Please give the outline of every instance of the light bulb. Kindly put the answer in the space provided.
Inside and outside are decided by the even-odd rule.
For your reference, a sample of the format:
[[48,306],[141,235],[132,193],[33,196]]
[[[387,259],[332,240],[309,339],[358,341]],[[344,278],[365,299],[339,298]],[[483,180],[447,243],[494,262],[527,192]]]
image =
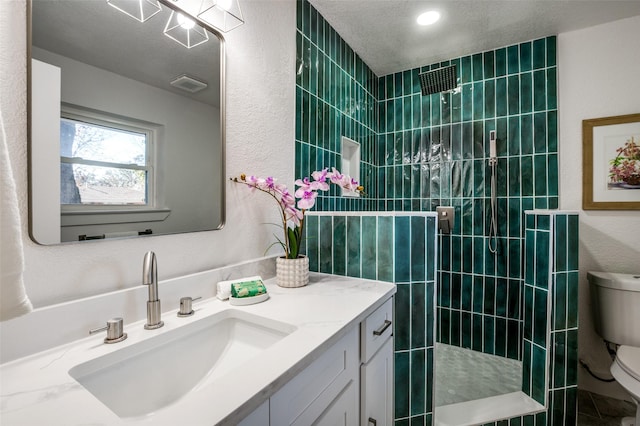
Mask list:
[[436,11],[428,11],[418,16],[417,21],[418,24],[424,26],[430,25],[435,23],[436,22],[440,19],[440,13]]
[[179,13],[177,15],[177,21],[180,26],[185,29],[188,30],[192,29],[195,25],[195,22]]
[[232,4],[232,0],[218,0],[216,5],[221,9],[224,10],[229,10]]

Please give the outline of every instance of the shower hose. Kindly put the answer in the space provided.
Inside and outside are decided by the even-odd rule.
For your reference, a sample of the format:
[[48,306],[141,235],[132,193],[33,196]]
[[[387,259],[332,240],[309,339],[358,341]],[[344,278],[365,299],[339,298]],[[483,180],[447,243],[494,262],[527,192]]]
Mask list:
[[491,189],[490,200],[490,223],[488,239],[488,245],[489,251],[493,254],[497,254],[497,222],[496,199],[496,176],[497,158],[493,157],[489,159],[489,163],[491,170],[490,191]]

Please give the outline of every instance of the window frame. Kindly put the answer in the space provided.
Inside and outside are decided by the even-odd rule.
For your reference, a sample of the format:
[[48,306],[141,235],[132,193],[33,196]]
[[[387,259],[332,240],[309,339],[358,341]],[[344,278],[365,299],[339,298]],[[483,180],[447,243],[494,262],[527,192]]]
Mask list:
[[60,204],[62,215],[75,215],[85,213],[108,213],[145,212],[158,209],[156,168],[157,158],[156,148],[159,135],[159,129],[157,125],[122,116],[118,116],[104,112],[77,107],[62,103],[59,121],[66,119],[98,126],[142,134],[146,135],[145,152],[145,166],[106,162],[95,160],[83,160],[59,156],[59,163],[81,164],[138,170],[146,170],[146,204]]

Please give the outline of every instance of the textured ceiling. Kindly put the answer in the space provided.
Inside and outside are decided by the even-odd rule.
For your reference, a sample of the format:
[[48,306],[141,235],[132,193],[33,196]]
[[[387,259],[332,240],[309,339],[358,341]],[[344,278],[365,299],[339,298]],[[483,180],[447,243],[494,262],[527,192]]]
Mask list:
[[[219,107],[220,45],[216,37],[210,33],[208,42],[188,50],[162,33],[171,13],[167,7],[143,24],[125,15],[107,4],[106,0],[34,0],[32,10],[32,42],[35,46],[151,85]],[[209,87],[202,92],[191,94],[170,86],[168,82],[183,74],[187,74],[208,83]]]
[[[446,0],[431,1],[423,0],[310,0],[311,3],[376,74],[380,76],[449,59],[560,33],[575,30],[640,14],[640,0],[619,1],[615,0]],[[430,27],[421,27],[416,24],[418,14],[429,10],[438,10],[442,16],[440,21]]]

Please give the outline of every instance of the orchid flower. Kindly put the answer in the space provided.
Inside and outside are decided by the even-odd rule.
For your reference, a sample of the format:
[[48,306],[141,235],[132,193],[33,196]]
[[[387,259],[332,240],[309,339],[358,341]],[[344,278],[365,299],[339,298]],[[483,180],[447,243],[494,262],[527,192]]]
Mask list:
[[296,227],[300,226],[301,223],[304,217],[304,213],[300,210],[297,209],[293,206],[287,206],[284,210],[288,220],[291,220]]
[[300,199],[297,204],[298,208],[304,210],[308,210],[312,208],[315,204],[315,199],[317,196],[317,192],[309,190],[304,192],[297,198],[301,198]]
[[329,185],[326,181],[328,172],[328,168],[325,168],[324,170],[318,171],[313,172],[312,175],[315,185],[319,190],[328,191],[329,189]]
[[276,200],[280,208],[281,217],[284,236],[282,240],[278,238],[275,244],[279,244],[283,247],[286,257],[293,259],[297,258],[302,244],[305,212],[315,206],[318,191],[328,191],[330,187],[328,181],[350,191],[362,193],[364,188],[355,180],[341,173],[333,167],[330,173],[327,168],[311,173],[312,180],[307,177],[294,181],[298,188],[292,195],[285,185],[276,183],[276,179],[272,177],[262,178],[242,174],[238,177],[230,179],[236,183],[242,183],[249,186],[251,190],[257,190],[267,193]]
[[334,168],[332,168],[332,172],[327,173],[327,175],[332,183],[334,184],[341,185],[341,182],[344,177],[344,175]]

